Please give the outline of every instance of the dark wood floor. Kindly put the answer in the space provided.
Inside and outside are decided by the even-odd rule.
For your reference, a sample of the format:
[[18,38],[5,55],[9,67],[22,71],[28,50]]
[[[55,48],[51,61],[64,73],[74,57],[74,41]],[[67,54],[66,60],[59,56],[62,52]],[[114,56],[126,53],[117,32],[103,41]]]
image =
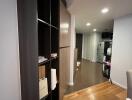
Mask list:
[[67,94],[80,90],[86,88],[90,86],[92,86],[99,83],[107,81],[107,79],[103,77],[102,72],[102,64],[97,63],[93,63],[87,60],[82,60],[82,62],[80,66],[79,65],[79,69],[80,70],[76,71],[76,73],[74,77],[74,86],[71,86],[67,88],[66,93]]

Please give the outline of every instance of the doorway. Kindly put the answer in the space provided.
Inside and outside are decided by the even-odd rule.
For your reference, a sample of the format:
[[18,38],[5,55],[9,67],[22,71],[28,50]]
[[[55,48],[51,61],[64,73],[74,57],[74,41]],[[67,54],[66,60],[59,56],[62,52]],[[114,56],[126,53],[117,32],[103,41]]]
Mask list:
[[78,53],[77,55],[77,59],[79,62],[82,58],[82,45],[83,35],[79,33],[77,33],[76,36],[76,47],[78,52],[76,53]]

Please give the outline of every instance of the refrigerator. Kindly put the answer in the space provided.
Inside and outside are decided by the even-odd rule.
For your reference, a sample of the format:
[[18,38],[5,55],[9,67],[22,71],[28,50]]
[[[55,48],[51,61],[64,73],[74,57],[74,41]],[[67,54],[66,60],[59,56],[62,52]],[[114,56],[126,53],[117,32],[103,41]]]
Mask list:
[[97,62],[102,63],[103,63],[104,51],[104,42],[99,42],[99,43],[97,47]]

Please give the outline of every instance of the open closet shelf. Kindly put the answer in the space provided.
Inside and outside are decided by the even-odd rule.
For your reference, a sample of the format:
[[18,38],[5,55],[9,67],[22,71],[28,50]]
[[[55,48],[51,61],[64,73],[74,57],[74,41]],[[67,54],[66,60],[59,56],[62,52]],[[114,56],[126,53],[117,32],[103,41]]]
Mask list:
[[56,29],[57,30],[59,29],[53,25],[50,24],[43,20],[39,18],[37,18],[38,21],[47,25],[51,27]]
[[[39,75],[42,75],[42,77],[46,76],[46,79],[41,81],[39,85],[40,89],[40,98],[43,98],[40,100],[59,100],[59,64],[59,24],[59,16],[60,12],[59,11],[60,1],[58,0],[37,0],[38,5],[38,16],[37,20],[38,24],[38,58],[41,57],[47,58],[45,60],[41,60],[44,62],[38,63],[39,67],[38,66],[39,71]],[[47,94],[49,95],[46,95]]]
[[45,100],[49,97],[47,96],[52,94],[52,91],[47,94],[49,95],[47,95],[40,100]]
[[[60,32],[59,34],[60,18],[60,0],[18,0],[17,5],[18,3],[17,9],[18,7],[18,24],[19,34],[20,54],[20,58],[21,86],[21,90],[22,100],[39,100],[43,98],[42,100],[59,100],[59,89],[60,85],[59,72],[59,59],[59,38]],[[40,81],[41,78],[46,78],[44,79]],[[27,87],[29,88],[24,88]]]
[[50,62],[50,60],[45,60],[47,61],[44,61],[40,63],[37,64],[40,66]]
[[58,58],[58,56],[56,57],[52,57],[49,59],[40,63],[38,63],[39,66],[44,65],[47,63],[49,63],[49,62],[54,60]]

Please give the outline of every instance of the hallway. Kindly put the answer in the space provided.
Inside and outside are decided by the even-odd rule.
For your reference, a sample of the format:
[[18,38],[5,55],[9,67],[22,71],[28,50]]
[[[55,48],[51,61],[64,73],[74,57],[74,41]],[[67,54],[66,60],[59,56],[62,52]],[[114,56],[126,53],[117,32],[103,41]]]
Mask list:
[[74,86],[69,86],[66,91],[66,95],[67,94],[77,91],[81,89],[83,89],[96,84],[101,83],[105,81],[107,81],[107,79],[103,77],[102,72],[102,64],[97,63],[93,63],[87,60],[82,60],[82,62],[80,66],[79,65],[79,69],[80,70],[76,71],[76,73],[74,77]]

